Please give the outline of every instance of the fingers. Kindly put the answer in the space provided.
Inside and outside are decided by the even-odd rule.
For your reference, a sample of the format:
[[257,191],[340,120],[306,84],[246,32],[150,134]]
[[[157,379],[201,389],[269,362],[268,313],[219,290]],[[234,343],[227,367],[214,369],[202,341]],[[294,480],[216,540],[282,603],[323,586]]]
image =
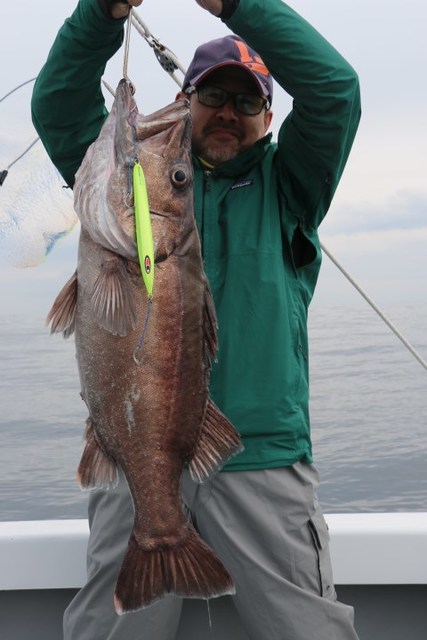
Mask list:
[[113,4],[111,8],[111,16],[116,19],[120,19],[125,17],[129,14],[130,6],[136,7],[142,4],[143,0],[129,0],[127,1],[121,1]]
[[218,16],[221,14],[223,8],[223,4],[222,0],[196,0],[197,4],[198,4],[204,9],[208,11],[213,15]]

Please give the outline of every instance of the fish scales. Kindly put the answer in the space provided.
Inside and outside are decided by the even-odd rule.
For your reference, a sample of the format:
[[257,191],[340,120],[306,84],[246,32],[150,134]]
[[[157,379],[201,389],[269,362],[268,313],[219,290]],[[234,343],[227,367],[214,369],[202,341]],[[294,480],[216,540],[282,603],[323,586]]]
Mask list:
[[[146,117],[138,112],[128,80],[119,82],[114,104],[97,140],[90,147],[76,176],[74,191],[75,208],[81,222],[77,270],[57,298],[47,318],[53,332],[62,332],[66,338],[74,331],[81,392],[89,413],[86,428],[86,444],[77,473],[81,486],[87,490],[116,483],[118,467],[124,471],[134,506],[134,524],[115,589],[115,605],[118,613],[139,610],[169,593],[187,597],[208,598],[235,592],[231,575],[187,520],[181,506],[181,475],[186,465],[195,480],[202,482],[242,448],[238,432],[210,399],[208,390],[211,361],[217,348],[215,308],[204,270],[194,216],[191,153],[191,117],[187,100],[179,100]],[[137,257],[134,211],[129,177],[132,165],[138,158],[146,178],[155,251],[155,278],[152,300],[146,294]]]

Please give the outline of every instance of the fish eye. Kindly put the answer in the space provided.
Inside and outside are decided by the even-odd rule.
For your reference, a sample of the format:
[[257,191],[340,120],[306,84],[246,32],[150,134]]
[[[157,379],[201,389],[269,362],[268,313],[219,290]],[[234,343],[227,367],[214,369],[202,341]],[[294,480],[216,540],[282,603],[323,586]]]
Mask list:
[[177,187],[182,187],[186,185],[188,181],[188,175],[186,171],[180,168],[176,169],[172,172],[171,177],[173,184]]

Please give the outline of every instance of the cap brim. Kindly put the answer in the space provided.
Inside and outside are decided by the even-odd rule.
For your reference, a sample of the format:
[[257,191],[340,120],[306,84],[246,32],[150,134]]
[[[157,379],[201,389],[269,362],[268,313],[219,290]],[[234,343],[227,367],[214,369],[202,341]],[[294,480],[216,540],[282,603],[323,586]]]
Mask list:
[[237,61],[227,61],[214,65],[208,69],[199,74],[188,81],[188,86],[197,86],[201,82],[209,75],[213,72],[221,68],[228,66],[240,67],[253,79],[260,90],[261,94],[262,95],[270,100],[270,95],[267,88],[260,80],[254,72],[249,69],[246,65],[241,63]]

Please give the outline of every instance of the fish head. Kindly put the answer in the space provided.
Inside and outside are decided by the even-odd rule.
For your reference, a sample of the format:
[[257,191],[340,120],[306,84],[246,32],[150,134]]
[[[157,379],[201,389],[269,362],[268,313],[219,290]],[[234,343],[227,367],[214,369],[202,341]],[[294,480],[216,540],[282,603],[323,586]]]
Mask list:
[[134,230],[128,229],[127,219],[133,215],[133,205],[130,178],[131,170],[134,160],[136,147],[133,122],[138,113],[131,86],[127,80],[122,79],[117,87],[113,104],[110,113],[105,121],[97,138],[88,148],[82,163],[76,174],[74,189],[74,207],[82,226],[95,243],[128,259],[136,259],[137,251]]
[[194,224],[193,195],[193,172],[191,150],[191,117],[188,99],[180,99],[147,116],[138,116],[135,123],[135,130],[138,141],[138,159],[144,172],[153,232],[153,239],[160,251],[168,253],[173,250],[173,246],[179,244],[182,234],[187,234],[188,226]]
[[137,261],[137,252],[132,180],[132,170],[135,163],[140,162],[144,172],[155,244],[164,244],[166,238],[174,238],[178,243],[184,220],[189,220],[193,214],[193,177],[191,155],[191,117],[188,99],[180,99],[146,116],[139,113],[134,97],[133,87],[127,79],[122,79],[117,87],[111,111],[96,141],[90,146],[76,177],[74,192],[74,207],[82,224],[94,242],[128,259]]

